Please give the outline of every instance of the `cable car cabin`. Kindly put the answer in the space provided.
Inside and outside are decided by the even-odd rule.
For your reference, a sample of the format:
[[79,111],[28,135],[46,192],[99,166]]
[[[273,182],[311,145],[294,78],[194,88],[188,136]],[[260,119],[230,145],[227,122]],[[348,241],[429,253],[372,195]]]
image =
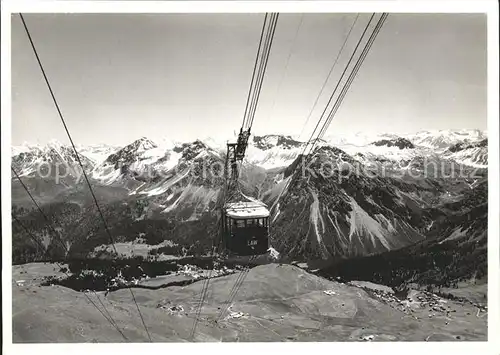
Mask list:
[[266,254],[269,247],[269,211],[264,204],[257,202],[237,202],[225,204],[222,216],[223,230],[223,237],[226,249],[236,255],[245,256]]

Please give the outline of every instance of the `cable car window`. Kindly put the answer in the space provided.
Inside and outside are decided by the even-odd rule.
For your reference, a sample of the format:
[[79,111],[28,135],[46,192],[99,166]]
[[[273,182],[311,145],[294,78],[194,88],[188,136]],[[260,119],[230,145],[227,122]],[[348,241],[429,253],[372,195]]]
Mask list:
[[235,226],[238,228],[245,228],[245,220],[235,220]]

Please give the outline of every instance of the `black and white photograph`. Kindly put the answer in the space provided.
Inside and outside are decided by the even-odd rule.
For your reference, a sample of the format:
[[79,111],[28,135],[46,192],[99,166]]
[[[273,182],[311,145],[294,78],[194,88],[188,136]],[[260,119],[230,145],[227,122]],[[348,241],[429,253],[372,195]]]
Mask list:
[[487,11],[499,4],[478,1],[478,9],[401,11],[369,6],[319,7],[258,6],[253,9],[226,6],[152,11],[152,7],[122,12],[118,0],[115,11],[101,11],[88,0],[89,9],[38,5],[33,11],[12,5],[2,17],[8,43],[2,38],[2,183],[3,290],[10,295],[4,306],[4,338],[13,345],[43,343],[364,343],[385,342],[498,344],[493,326],[498,324],[498,90],[498,70],[492,78],[489,67],[498,65],[498,47],[491,47],[490,21],[499,21]]

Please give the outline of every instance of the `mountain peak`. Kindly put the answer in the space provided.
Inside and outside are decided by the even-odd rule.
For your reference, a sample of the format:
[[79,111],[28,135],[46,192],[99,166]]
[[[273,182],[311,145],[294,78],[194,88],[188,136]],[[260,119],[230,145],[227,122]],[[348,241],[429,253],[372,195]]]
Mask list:
[[183,159],[189,160],[194,159],[202,154],[209,153],[215,153],[215,150],[202,141],[198,139],[190,143],[185,143],[177,145],[173,148],[173,152],[182,154]]
[[118,163],[129,164],[138,159],[141,154],[149,150],[157,148],[157,145],[146,137],[141,137],[143,138],[138,139],[132,143],[126,146],[115,153],[108,156],[104,163],[114,164],[116,168]]
[[269,149],[276,146],[287,149],[295,148],[301,146],[303,143],[294,139],[290,135],[284,136],[285,135],[268,134],[270,135],[258,136],[253,136],[253,142],[256,147],[264,150]]
[[54,149],[58,150],[66,146],[66,145],[55,139],[52,139],[47,142],[46,147],[48,149]]
[[378,146],[397,147],[400,149],[412,149],[416,147],[407,139],[399,137],[396,138],[390,139],[384,139],[373,142],[372,145]]
[[134,147],[137,149],[147,150],[159,147],[157,146],[158,145],[146,137],[141,137],[129,145]]

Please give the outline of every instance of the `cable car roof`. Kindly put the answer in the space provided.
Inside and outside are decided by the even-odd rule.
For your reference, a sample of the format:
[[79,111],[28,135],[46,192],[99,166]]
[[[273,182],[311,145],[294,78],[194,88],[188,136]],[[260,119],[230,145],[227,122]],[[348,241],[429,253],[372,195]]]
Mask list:
[[241,219],[248,218],[264,218],[269,216],[270,214],[265,204],[255,201],[243,202],[242,200],[241,202],[229,203],[225,206],[226,215],[231,218]]

